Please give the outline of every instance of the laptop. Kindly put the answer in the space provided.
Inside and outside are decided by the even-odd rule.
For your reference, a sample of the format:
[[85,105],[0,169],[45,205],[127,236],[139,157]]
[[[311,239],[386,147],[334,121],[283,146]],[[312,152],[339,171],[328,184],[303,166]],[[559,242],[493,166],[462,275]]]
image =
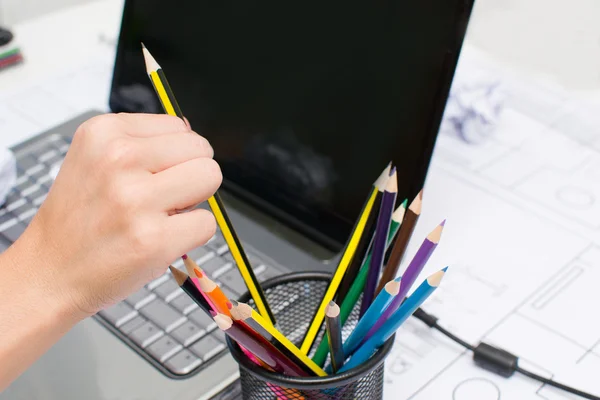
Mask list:
[[[391,160],[398,167],[399,187],[398,201],[413,198],[422,188],[472,6],[472,0],[429,0],[417,2],[257,2],[232,2],[184,1],[172,6],[157,0],[125,0],[109,104],[112,112],[163,112],[145,72],[140,42],[144,42],[165,71],[179,103],[194,129],[211,141],[224,176],[221,195],[259,281],[296,271],[333,271],[340,252],[374,180]],[[120,303],[79,324],[1,395],[0,399],[177,400],[239,399],[238,369],[226,348],[223,334],[178,287],[168,272]],[[19,237],[46,196],[78,125],[99,112],[91,111],[14,147],[19,169],[18,183],[0,210],[0,252]],[[246,290],[220,232],[205,245],[188,253],[234,299]],[[181,260],[173,264],[183,269]]]

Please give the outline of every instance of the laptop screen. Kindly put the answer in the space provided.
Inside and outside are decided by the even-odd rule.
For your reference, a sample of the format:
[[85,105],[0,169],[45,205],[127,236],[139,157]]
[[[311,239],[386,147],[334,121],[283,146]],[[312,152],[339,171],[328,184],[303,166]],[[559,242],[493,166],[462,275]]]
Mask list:
[[224,175],[224,188],[333,249],[344,243],[375,180],[390,160],[397,166],[399,183],[398,204],[405,198],[412,199],[422,187],[471,9],[473,0],[367,1],[254,1],[216,1],[195,0],[172,2],[153,0],[127,0],[125,6],[110,99],[111,109],[116,112],[163,112],[145,72],[140,42],[144,43],[162,67],[182,109],[194,129],[210,140]]

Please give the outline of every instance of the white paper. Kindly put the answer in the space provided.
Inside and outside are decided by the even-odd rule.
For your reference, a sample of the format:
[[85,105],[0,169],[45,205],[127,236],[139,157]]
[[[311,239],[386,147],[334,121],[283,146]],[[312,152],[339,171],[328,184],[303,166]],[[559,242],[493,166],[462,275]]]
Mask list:
[[[560,382],[600,395],[600,321],[597,310],[600,298],[596,283],[600,278],[600,107],[583,102],[559,88],[506,74],[502,77],[506,95],[503,112],[495,131],[480,144],[469,143],[454,135],[440,133],[424,191],[423,212],[408,251],[409,260],[426,234],[443,219],[447,220],[440,244],[421,277],[445,266],[450,267],[440,287],[423,307],[440,318],[440,324],[474,345],[482,340],[504,348],[521,357],[521,365]],[[385,398],[427,400],[572,399],[576,398],[517,374],[507,380],[474,365],[471,354],[417,320],[410,320],[398,332],[395,346],[386,364]],[[486,62],[467,53],[460,62]]]

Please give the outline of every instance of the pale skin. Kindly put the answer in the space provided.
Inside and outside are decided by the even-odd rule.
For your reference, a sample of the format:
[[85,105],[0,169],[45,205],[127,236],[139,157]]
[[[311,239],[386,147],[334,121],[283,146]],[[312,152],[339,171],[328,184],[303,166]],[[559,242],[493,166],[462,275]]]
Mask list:
[[219,166],[213,159],[213,151],[209,143],[179,119],[167,115],[111,114],[91,119],[78,128],[62,167],[46,200],[22,236],[0,256],[0,389],[0,393],[78,322],[123,299],[166,271],[170,263],[193,248],[205,243],[216,231],[216,223],[211,213],[194,207],[214,194],[222,180]]

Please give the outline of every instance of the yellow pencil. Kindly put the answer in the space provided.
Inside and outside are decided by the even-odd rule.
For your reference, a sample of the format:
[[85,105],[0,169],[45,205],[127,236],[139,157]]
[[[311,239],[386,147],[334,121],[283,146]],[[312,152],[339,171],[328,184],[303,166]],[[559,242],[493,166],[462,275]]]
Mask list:
[[375,186],[372,190],[364,206],[345,249],[332,279],[329,284],[307,332],[300,349],[304,354],[308,354],[313,345],[320,328],[324,320],[326,307],[333,299],[349,264],[353,257],[361,237],[365,228],[366,223],[371,212],[378,190]]
[[[228,217],[224,206],[217,192],[215,195],[208,199],[208,202],[240,273],[261,315],[271,324],[275,323],[274,316],[268,304],[263,291],[253,271],[239,239]],[[145,46],[142,43],[142,49],[146,66],[147,72],[162,105],[166,113],[183,119],[183,115],[181,110],[169,85],[163,70]]]

